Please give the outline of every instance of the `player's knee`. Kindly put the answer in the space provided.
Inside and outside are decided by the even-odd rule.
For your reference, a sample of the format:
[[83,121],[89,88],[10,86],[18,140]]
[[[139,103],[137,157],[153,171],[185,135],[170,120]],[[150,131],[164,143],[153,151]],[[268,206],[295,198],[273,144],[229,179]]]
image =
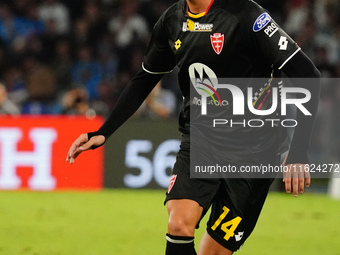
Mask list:
[[197,202],[190,200],[172,200],[167,202],[167,207],[169,216],[168,227],[168,233],[172,235],[179,236],[187,236],[191,237],[194,236],[195,228],[201,217],[203,209]]
[[195,226],[196,224],[183,218],[184,217],[171,217],[169,218],[168,227],[168,233],[172,235],[179,236],[194,236],[195,228]]

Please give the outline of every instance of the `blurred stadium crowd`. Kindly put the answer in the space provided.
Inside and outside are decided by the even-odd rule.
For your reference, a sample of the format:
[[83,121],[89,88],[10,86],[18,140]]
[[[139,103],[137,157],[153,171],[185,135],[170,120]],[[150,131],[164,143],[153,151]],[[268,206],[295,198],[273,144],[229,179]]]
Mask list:
[[[154,24],[163,12],[174,0],[43,0],[2,0],[0,4],[0,114],[59,114],[96,115],[107,116],[114,105],[120,93],[133,75],[139,68]],[[269,10],[274,18],[292,36],[315,63],[324,77],[340,78],[340,0],[256,0]],[[340,86],[335,84],[323,84],[323,88],[319,119],[316,129],[317,138],[312,147],[315,154],[340,155],[340,140],[337,130],[340,118]],[[176,82],[176,72],[163,79],[143,105],[136,115],[153,118],[172,118],[176,116],[181,103],[181,97]]]
[[[156,1],[74,0],[70,1],[48,0],[1,0],[0,8],[0,113],[5,114],[83,114],[92,115],[97,114],[106,116],[115,103],[119,94],[132,76],[139,68],[153,25],[161,14],[173,1]],[[178,91],[172,77],[163,81],[153,93],[153,97],[145,103],[144,110],[140,111],[139,115],[149,115],[167,118],[176,114]]]
[[[71,0],[1,0],[0,8],[0,114],[97,114],[106,116],[115,104],[118,96],[131,77],[139,68],[153,25],[162,13],[175,0]],[[270,11],[272,15],[297,42],[316,64],[324,77],[340,77],[340,0],[283,0],[279,1],[256,0]],[[164,79],[143,106],[138,115],[156,118],[170,118],[176,116],[181,99],[176,83],[175,73]],[[333,86],[324,91],[323,98],[333,104],[340,99],[340,91]]]

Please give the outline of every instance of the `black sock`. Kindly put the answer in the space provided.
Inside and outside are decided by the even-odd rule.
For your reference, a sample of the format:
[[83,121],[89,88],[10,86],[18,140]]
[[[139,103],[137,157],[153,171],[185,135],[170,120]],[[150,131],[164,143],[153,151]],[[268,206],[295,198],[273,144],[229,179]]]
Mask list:
[[166,236],[167,243],[166,250],[166,255],[195,255],[197,254],[195,250],[194,243],[194,237],[180,236],[175,236],[168,234]]

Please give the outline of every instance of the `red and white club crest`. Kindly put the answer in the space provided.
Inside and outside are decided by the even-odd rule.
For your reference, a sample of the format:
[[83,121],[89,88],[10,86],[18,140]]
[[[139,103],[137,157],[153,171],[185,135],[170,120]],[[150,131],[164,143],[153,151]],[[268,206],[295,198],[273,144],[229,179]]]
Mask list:
[[168,194],[169,194],[176,180],[177,176],[178,175],[172,175],[172,176],[169,183],[168,190]]
[[215,33],[209,37],[211,37],[211,43],[214,50],[218,55],[221,53],[224,45],[224,34],[219,33]]

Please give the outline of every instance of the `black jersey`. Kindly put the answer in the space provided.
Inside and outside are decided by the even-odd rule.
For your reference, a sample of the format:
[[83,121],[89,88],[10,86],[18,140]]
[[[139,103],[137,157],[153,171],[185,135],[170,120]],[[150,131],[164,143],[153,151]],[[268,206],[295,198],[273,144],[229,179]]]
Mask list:
[[[274,86],[270,80],[274,70],[280,70],[300,49],[294,41],[283,31],[266,10],[251,0],[213,0],[205,13],[194,15],[190,11],[185,0],[180,0],[166,11],[155,25],[150,43],[143,64],[143,69],[150,73],[168,73],[177,65],[180,69],[178,78],[180,87],[184,98],[184,105],[180,117],[180,130],[184,133],[189,133],[190,125],[190,114],[201,111],[198,94],[191,93],[190,89],[197,78],[203,79],[205,75],[210,80],[216,78],[218,84],[222,79],[233,78],[265,78],[270,82],[255,85],[254,92],[254,105],[258,106],[271,105],[271,97],[267,97],[263,92]],[[245,146],[256,155],[263,152],[264,148],[272,151],[274,144],[278,141],[272,136],[278,133],[272,129],[255,129],[251,127],[238,127],[226,129],[220,134],[214,133],[215,138],[223,140],[227,150],[243,155]],[[230,108],[228,118],[232,116],[233,102],[232,98],[227,98],[226,103]],[[250,82],[244,82],[238,85],[242,91],[246,92]],[[218,98],[213,104],[224,103],[222,99]],[[215,91],[212,84],[203,84]],[[191,117],[191,122],[195,121]]]
[[190,13],[185,0],[180,0],[166,11],[155,25],[150,43],[143,64],[144,70],[151,73],[169,73],[176,65],[180,68],[179,83],[184,96],[187,96],[188,90],[189,75],[188,68],[192,63],[201,63],[211,68],[219,78],[228,77],[270,77],[272,67],[279,69],[300,49],[295,42],[280,28],[265,10],[253,1],[245,0],[213,0],[205,14],[194,15]]

